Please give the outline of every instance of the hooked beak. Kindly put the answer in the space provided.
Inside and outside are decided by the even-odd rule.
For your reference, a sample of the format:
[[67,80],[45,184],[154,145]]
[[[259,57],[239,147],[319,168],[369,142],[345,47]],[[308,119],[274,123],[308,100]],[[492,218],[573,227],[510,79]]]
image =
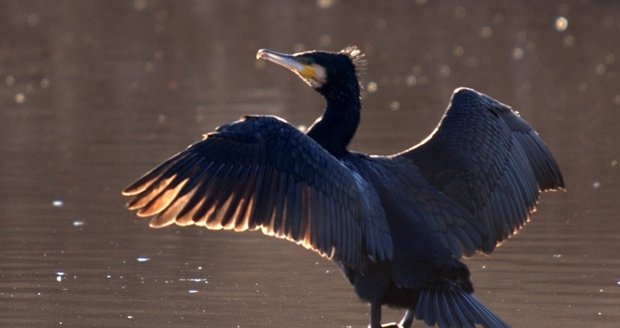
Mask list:
[[293,55],[285,54],[273,51],[266,49],[260,49],[256,55],[256,60],[264,60],[275,63],[292,71],[297,74],[309,84],[313,85],[313,81],[323,77],[318,76],[316,75],[321,75],[321,71],[317,73],[317,65],[311,65],[303,64]]

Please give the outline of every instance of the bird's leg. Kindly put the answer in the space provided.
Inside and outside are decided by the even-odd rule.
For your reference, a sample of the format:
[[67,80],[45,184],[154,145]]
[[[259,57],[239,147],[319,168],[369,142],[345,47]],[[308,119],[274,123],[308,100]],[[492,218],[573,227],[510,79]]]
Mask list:
[[400,327],[405,328],[410,328],[412,325],[414,317],[415,312],[415,308],[410,308],[412,309],[407,310],[405,314],[401,320],[399,324]]
[[368,328],[381,328],[381,304],[377,302],[371,302],[370,305],[370,322]]
[[400,326],[401,325],[394,322],[389,323],[382,325],[381,324],[381,304],[379,303],[374,303],[374,302],[370,304],[370,323],[368,327],[369,328],[403,328]]

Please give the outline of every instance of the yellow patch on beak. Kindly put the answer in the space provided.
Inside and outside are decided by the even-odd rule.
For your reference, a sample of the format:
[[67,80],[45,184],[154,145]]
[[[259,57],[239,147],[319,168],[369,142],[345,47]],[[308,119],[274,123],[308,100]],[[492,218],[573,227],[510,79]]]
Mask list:
[[304,65],[301,70],[298,70],[297,73],[311,86],[315,88],[319,87],[325,83],[327,79],[325,67],[315,64],[310,65]]
[[314,79],[314,78],[316,75],[315,69],[311,66],[305,65],[302,69],[298,71],[299,75],[300,75],[304,78],[310,79]]

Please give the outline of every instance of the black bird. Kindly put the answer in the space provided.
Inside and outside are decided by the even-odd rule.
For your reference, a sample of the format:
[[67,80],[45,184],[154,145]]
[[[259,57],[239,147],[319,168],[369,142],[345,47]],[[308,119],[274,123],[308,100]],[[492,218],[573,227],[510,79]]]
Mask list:
[[515,233],[528,221],[542,191],[564,188],[563,178],[554,158],[538,134],[510,107],[472,89],[462,88],[455,90],[445,115],[433,133],[418,145],[391,156],[373,156],[348,150],[347,146],[354,135],[360,119],[361,99],[357,71],[364,57],[356,47],[350,47],[339,52],[310,51],[288,55],[263,49],[258,51],[257,58],[278,64],[291,70],[324,97],[326,106],[322,116],[304,133],[276,116],[248,116],[220,127],[186,149],[168,159],[125,189],[122,194],[134,197],[127,205],[141,217],[152,217],[150,227],[199,225],[216,230],[223,229],[241,231],[260,229],[264,234],[290,240],[335,261],[353,286],[360,299],[370,303],[370,328],[381,327],[381,305],[408,309],[401,322],[388,324],[383,327],[411,327],[414,318],[439,327],[505,327],[509,326],[474,297],[469,270],[459,259],[479,253],[490,253],[501,242]]

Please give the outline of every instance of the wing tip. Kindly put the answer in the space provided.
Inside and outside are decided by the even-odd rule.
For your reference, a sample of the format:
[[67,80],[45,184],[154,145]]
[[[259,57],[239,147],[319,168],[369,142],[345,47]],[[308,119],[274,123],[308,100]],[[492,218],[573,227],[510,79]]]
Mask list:
[[169,218],[165,217],[155,216],[149,221],[149,227],[154,229],[158,229],[166,227],[171,225],[176,222],[174,219]]
[[135,182],[121,190],[121,195],[126,196],[135,196],[147,188],[144,184]]

